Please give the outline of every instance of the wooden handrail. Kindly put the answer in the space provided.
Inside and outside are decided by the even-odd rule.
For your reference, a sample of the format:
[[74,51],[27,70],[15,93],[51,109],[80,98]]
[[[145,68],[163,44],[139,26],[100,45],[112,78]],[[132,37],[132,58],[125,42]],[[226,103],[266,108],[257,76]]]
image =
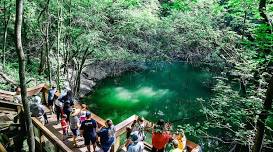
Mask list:
[[42,124],[37,118],[33,117],[32,116],[32,121],[33,123],[40,131],[46,138],[50,140],[51,143],[55,145],[58,149],[60,149],[64,152],[72,152],[72,150],[68,147],[57,137]]
[[[127,126],[131,126],[131,124],[135,121],[133,120],[137,120],[138,116],[136,115],[132,115],[132,116],[118,124],[117,126],[116,124],[116,138],[119,140],[120,139],[119,136],[126,132],[126,128]],[[195,150],[197,151],[201,149],[201,147],[197,144],[196,144],[193,142],[189,140],[187,140],[187,147],[190,152]],[[152,145],[146,142],[144,142],[145,148],[149,149],[150,150],[152,149]],[[153,123],[147,120],[143,120],[148,124],[154,125],[153,124]],[[114,146],[119,147],[120,145],[120,141],[118,141],[118,143]]]
[[126,132],[126,127],[130,126],[134,121],[135,120],[139,117],[136,115],[132,115],[132,116],[121,122],[115,126],[116,132],[116,136],[120,136],[122,134]]
[[[44,89],[47,89],[48,87],[48,85],[44,83],[40,84],[34,87],[28,88],[27,89],[27,96],[31,96],[35,95],[39,93]],[[6,101],[13,101],[14,99],[15,94],[16,96],[16,92],[12,92],[3,90],[0,90],[0,99]]]
[[95,120],[97,123],[99,127],[105,127],[105,123],[106,121],[100,117],[93,113],[91,114],[91,118]]
[[7,152],[3,145],[0,143],[0,152]]

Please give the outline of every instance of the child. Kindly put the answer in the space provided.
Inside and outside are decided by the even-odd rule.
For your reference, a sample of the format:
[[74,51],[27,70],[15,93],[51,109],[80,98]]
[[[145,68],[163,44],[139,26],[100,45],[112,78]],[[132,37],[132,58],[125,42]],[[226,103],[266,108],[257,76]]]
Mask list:
[[178,125],[176,131],[175,136],[174,134],[174,139],[177,140],[178,144],[178,145],[177,149],[178,147],[181,151],[185,151],[186,149],[186,137],[183,130],[181,125]]
[[86,120],[86,113],[88,110],[86,104],[82,104],[81,106],[80,117],[80,123],[81,123]]
[[64,113],[61,120],[61,124],[63,131],[63,141],[67,138],[68,132],[68,124],[66,120],[67,119],[67,115],[65,114]]

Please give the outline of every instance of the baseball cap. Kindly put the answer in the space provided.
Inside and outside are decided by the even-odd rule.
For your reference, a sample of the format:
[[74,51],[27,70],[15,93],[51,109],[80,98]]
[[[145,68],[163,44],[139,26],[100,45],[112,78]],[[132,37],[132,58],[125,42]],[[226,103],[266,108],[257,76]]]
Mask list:
[[138,140],[138,136],[136,132],[133,132],[133,134],[132,132],[130,136],[132,141],[135,142]]
[[89,111],[86,112],[86,117],[87,117],[91,116],[91,112]]

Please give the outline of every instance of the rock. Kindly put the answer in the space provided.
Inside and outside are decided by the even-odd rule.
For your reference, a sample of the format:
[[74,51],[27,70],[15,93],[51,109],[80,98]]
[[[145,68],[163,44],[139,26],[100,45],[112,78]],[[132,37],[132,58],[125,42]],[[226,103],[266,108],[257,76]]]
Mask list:
[[[129,71],[136,71],[143,70],[147,69],[147,66],[145,66],[145,63],[132,62],[120,61],[96,61],[98,62],[88,64],[83,70],[81,77],[80,91],[80,95],[85,95],[93,91],[93,89],[96,85],[98,81],[102,80],[108,77],[121,75],[123,73]],[[70,76],[72,76],[72,70],[70,73]]]

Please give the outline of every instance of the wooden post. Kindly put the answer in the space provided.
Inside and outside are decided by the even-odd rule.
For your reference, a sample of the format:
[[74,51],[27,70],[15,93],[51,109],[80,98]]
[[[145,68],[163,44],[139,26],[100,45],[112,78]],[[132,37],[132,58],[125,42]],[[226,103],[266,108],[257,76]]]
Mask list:
[[3,145],[0,143],[0,151],[3,152],[7,152]]
[[120,143],[120,136],[117,136],[115,142],[114,146],[114,150],[115,152],[119,149]]

